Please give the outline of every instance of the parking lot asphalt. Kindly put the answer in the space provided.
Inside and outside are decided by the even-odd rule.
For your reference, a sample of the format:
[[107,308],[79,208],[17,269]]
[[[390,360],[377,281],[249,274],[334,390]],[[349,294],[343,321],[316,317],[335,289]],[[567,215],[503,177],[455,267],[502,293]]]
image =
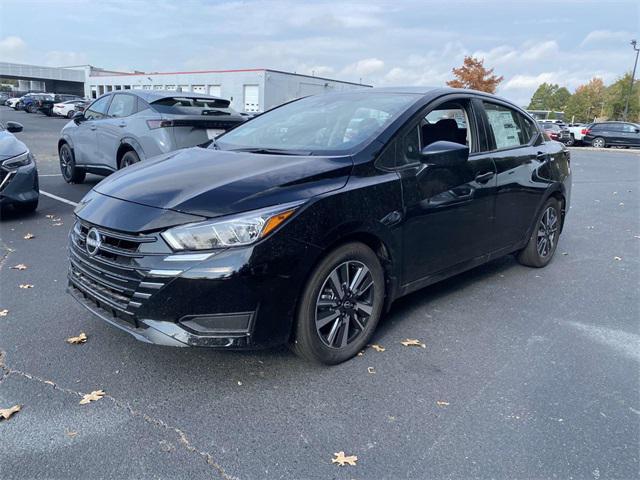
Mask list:
[[[88,315],[66,293],[66,236],[72,224],[72,206],[44,195],[35,215],[7,215],[0,226],[0,310],[9,310],[0,320],[0,409],[21,403],[23,409],[8,420],[0,420],[0,479],[56,478],[230,478],[253,479],[290,478],[573,478],[578,479],[639,478],[640,408],[640,269],[640,154],[630,151],[594,151],[572,148],[573,194],[571,209],[553,262],[545,269],[526,269],[509,256],[398,300],[372,339],[386,351],[371,350],[339,366],[325,367],[304,362],[283,348],[253,352],[224,352],[202,349],[178,349],[144,344]],[[68,186],[57,173],[56,137],[66,120],[16,112],[0,106],[0,119],[23,122],[26,130],[18,135],[37,155],[42,190],[76,203],[100,178],[91,176],[87,184]],[[335,451],[358,456],[357,465],[340,467],[330,461]],[[83,395],[102,388],[107,396],[86,406],[78,404]],[[64,340],[83,331],[88,342],[72,346]],[[405,338],[421,339],[427,348],[401,346]],[[25,263],[26,271],[10,268]]]

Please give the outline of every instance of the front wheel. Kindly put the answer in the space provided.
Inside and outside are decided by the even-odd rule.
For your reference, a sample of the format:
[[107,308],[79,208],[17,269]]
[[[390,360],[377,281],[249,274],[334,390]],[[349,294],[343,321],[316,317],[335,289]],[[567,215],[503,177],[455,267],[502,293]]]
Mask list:
[[307,359],[326,364],[338,364],[354,356],[364,348],[375,329],[383,311],[385,292],[384,271],[376,254],[364,244],[355,242],[343,245],[327,255],[314,270],[306,284],[299,304],[296,321],[295,332],[291,346],[295,353]]
[[559,238],[561,222],[561,212],[560,203],[556,198],[551,198],[544,204],[541,214],[537,217],[537,222],[527,245],[517,256],[518,261],[523,265],[540,268],[546,266],[551,260],[555,252]]
[[75,159],[72,151],[69,145],[65,143],[61,146],[59,151],[60,165],[60,169],[64,180],[68,183],[82,183],[86,176],[86,172],[82,169],[77,167],[75,163]]
[[68,119],[72,119],[75,114],[75,110],[72,110],[68,112],[66,116],[67,116]]
[[572,133],[570,137],[565,143],[565,145],[568,147],[570,147],[574,145],[575,143],[575,138],[573,134]]
[[596,137],[592,142],[592,146],[596,148],[604,148],[606,145],[604,138],[600,137]]

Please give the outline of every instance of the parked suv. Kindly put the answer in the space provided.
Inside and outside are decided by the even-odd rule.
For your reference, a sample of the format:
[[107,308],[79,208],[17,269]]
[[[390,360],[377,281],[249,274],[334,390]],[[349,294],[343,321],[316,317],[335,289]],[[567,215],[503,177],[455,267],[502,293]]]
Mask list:
[[187,147],[191,147],[209,142],[221,134],[244,122],[246,118],[229,107],[230,101],[210,96],[190,93],[133,90],[114,92],[100,97],[82,112],[78,112],[63,129],[58,144],[61,171],[65,180],[71,183],[78,183],[84,180],[86,172],[105,175],[150,157]]
[[624,122],[602,122],[589,125],[586,129],[582,140],[586,144],[594,147],[601,148],[613,146],[640,147],[640,125],[634,123]]
[[133,166],[102,181],[79,203],[70,236],[69,292],[96,316],[144,341],[166,345],[212,347],[230,349],[263,347],[288,342],[299,355],[332,365],[356,355],[369,341],[380,319],[396,298],[511,252],[524,265],[544,268],[554,255],[571,198],[570,152],[561,143],[545,140],[536,123],[524,110],[496,96],[462,89],[397,88],[331,93],[304,98],[270,110],[216,139],[208,148],[182,149]]

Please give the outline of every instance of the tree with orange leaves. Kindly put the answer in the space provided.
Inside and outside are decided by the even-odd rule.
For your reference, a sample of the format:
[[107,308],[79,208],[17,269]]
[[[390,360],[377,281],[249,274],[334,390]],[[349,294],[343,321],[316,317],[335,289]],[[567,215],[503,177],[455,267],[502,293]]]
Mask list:
[[504,77],[493,75],[494,69],[486,69],[484,66],[484,59],[478,59],[471,56],[465,56],[462,67],[452,69],[452,73],[458,78],[447,82],[447,85],[454,88],[465,88],[478,90],[490,93],[494,93],[498,85],[503,81]]

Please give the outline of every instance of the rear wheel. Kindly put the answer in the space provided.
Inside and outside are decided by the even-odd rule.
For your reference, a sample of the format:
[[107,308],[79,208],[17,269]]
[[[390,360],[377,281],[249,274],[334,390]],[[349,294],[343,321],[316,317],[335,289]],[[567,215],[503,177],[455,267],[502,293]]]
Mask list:
[[294,338],[291,346],[295,353],[307,359],[327,364],[338,364],[356,355],[367,343],[375,329],[382,314],[385,293],[384,272],[379,260],[374,252],[363,243],[348,243],[328,254],[313,271],[303,291],[297,315]]
[[134,164],[140,161],[140,160],[136,152],[131,150],[132,151],[127,151],[123,156],[120,162],[120,169],[122,169],[126,167]]
[[72,119],[75,114],[75,110],[71,110],[66,114],[67,118]]
[[76,166],[73,152],[69,145],[65,143],[61,146],[59,151],[60,165],[60,169],[64,180],[68,183],[81,183],[85,180],[86,172],[82,169]]
[[37,113],[37,107],[35,105],[31,104],[28,108],[28,113]]
[[575,143],[575,138],[573,134],[571,134],[569,139],[565,142],[565,145],[568,147],[573,146]]
[[540,268],[546,266],[551,260],[555,252],[560,234],[561,216],[560,202],[554,198],[550,198],[543,207],[531,236],[527,245],[517,256],[518,261],[523,265]]
[[592,146],[596,148],[604,148],[606,145],[604,138],[600,137],[596,137],[592,142]]

